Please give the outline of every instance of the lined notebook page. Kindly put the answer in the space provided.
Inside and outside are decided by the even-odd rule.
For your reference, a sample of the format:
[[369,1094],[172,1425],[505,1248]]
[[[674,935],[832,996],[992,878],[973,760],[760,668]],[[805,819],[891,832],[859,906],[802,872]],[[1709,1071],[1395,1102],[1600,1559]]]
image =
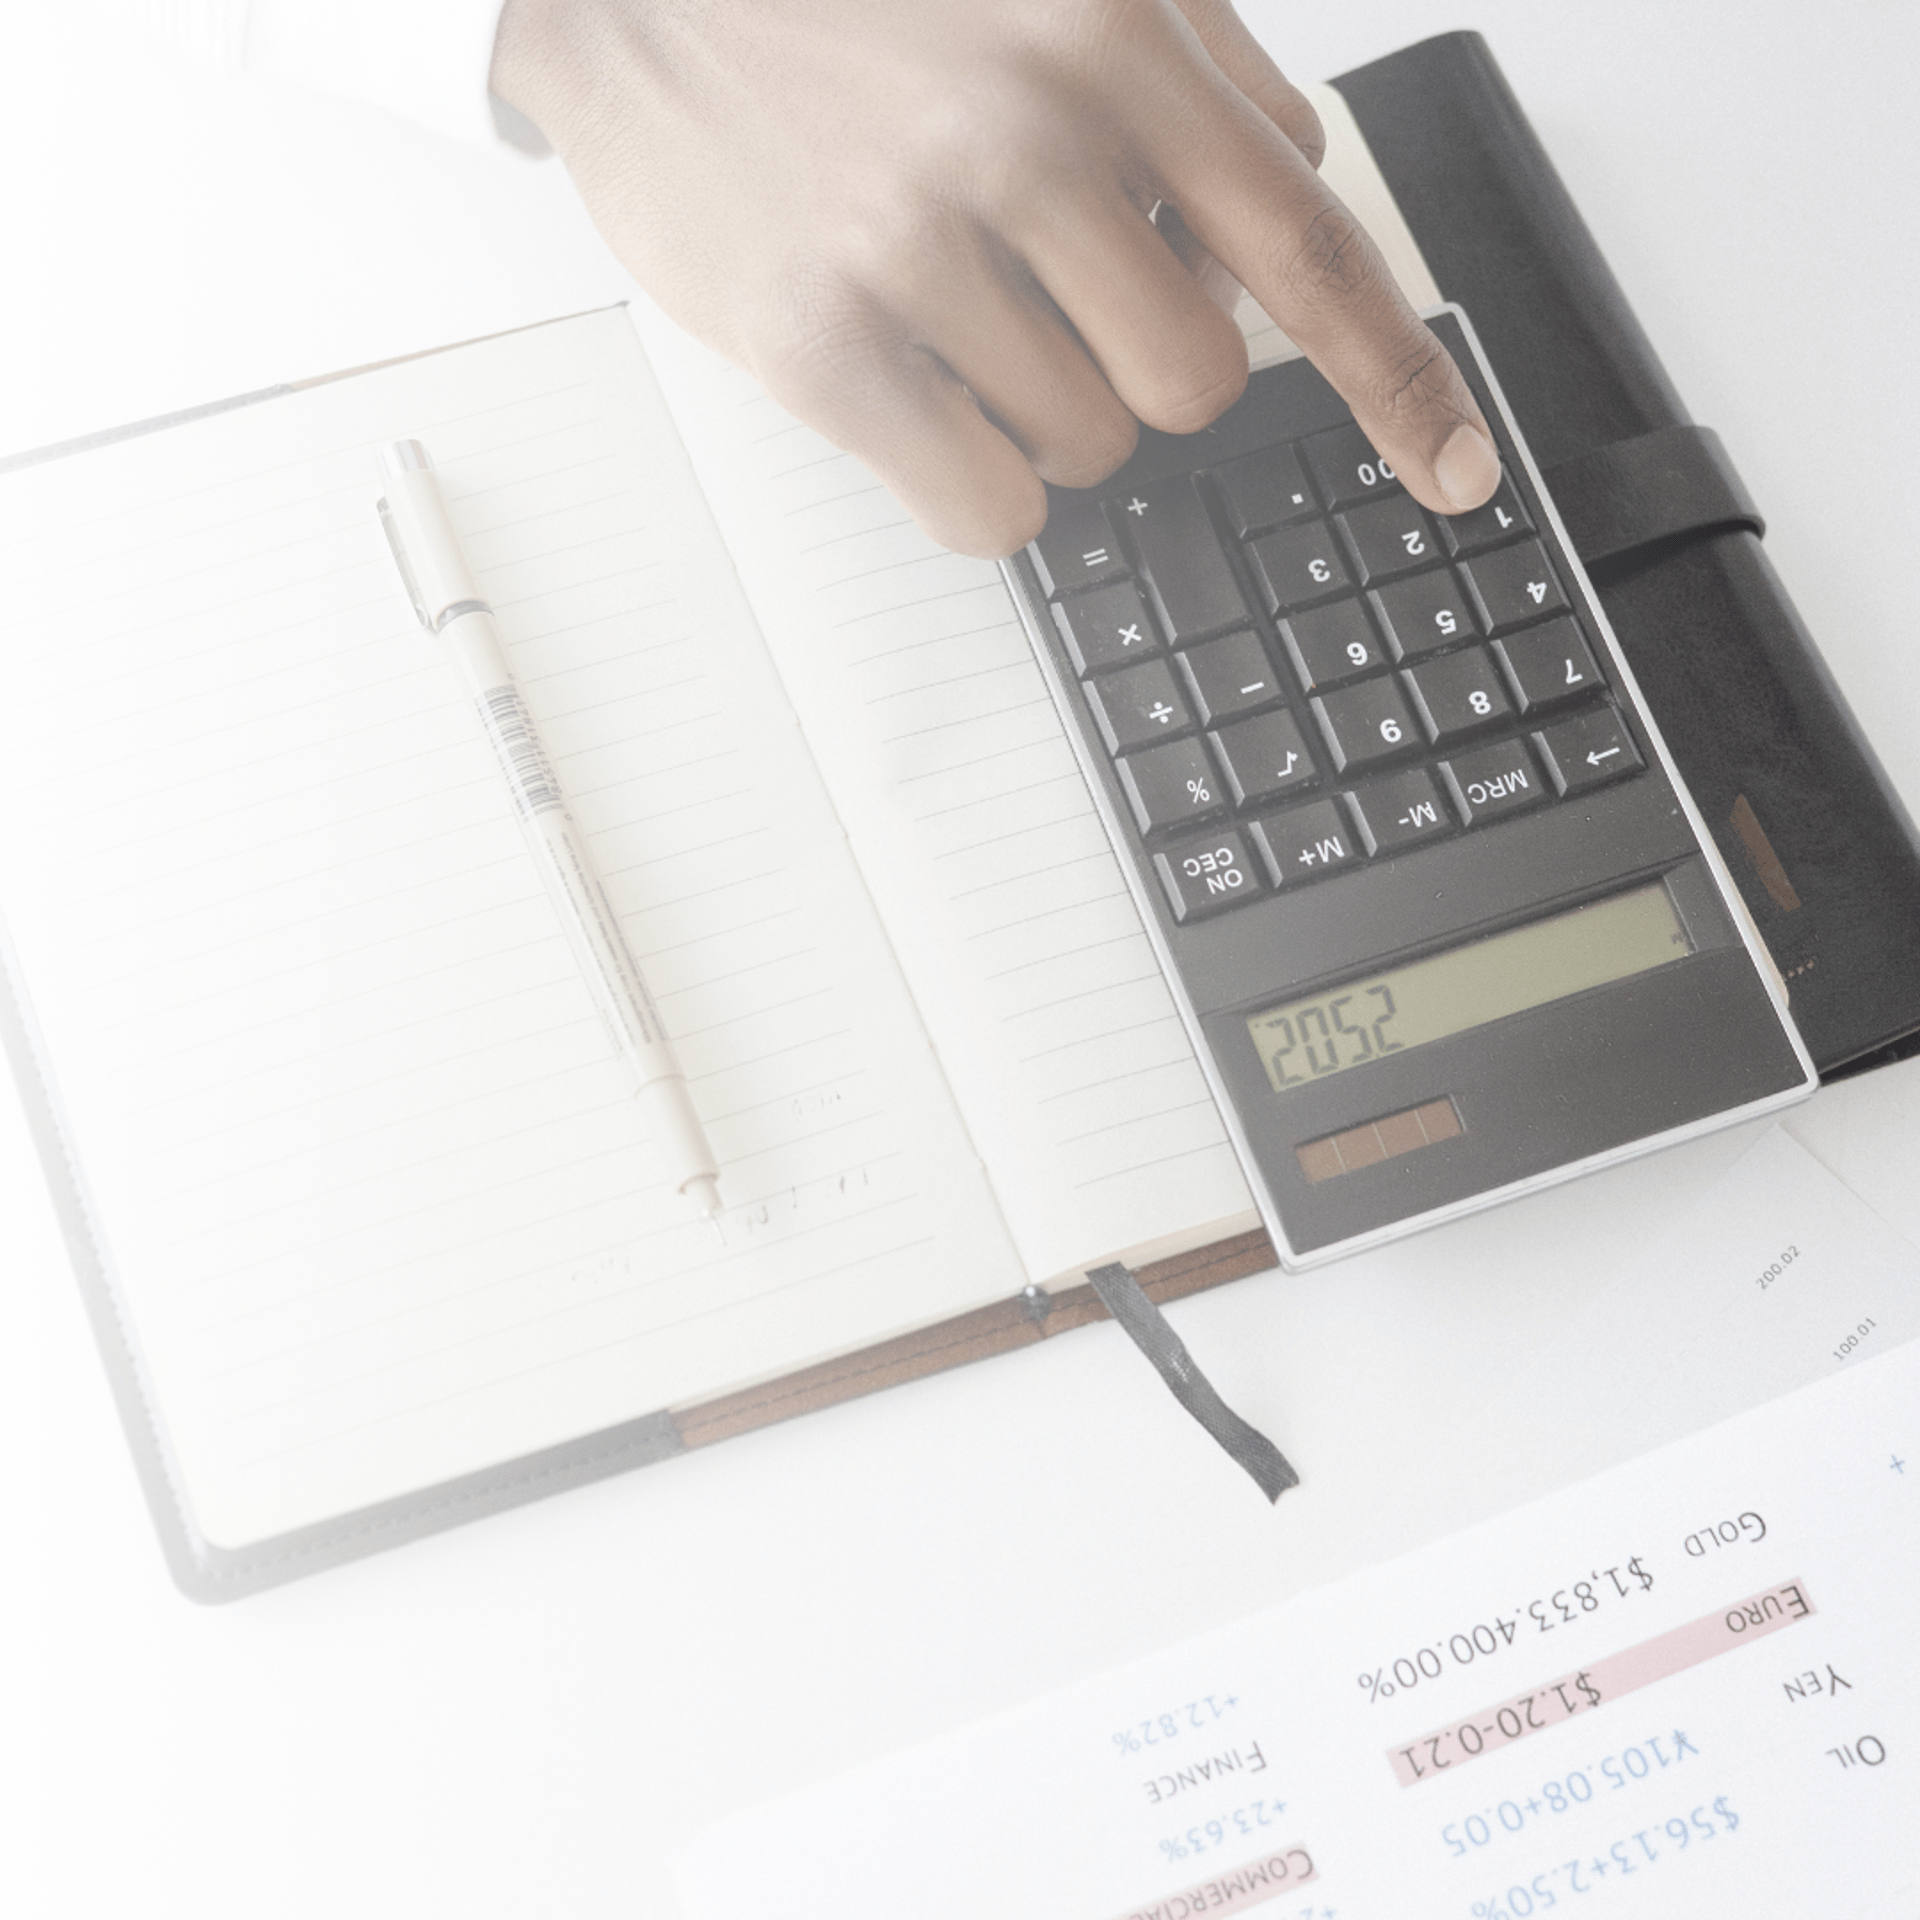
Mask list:
[[1257,1224],[1215,1108],[996,567],[938,549],[863,467],[787,416],[747,378],[688,340],[652,309],[634,314],[756,611],[1033,1277],[1046,1280],[1120,1254],[1139,1259]]
[[[1034,1278],[1067,1274],[1109,1257],[1148,1258],[1258,1224],[1214,1107],[995,568],[945,553],[917,531],[869,473],[790,417],[643,303],[634,316],[846,825]],[[1442,297],[1343,98],[1331,86],[1308,88],[1328,139],[1322,175],[1367,227],[1412,305],[1428,308]],[[1299,351],[1248,297],[1235,313],[1256,367]]]
[[[9,748],[0,765],[0,897],[43,1054],[193,1517],[210,1540],[235,1546],[805,1363],[1017,1291],[1022,1275],[961,1123],[622,313],[565,322],[347,379],[0,480]],[[438,644],[415,626],[374,515],[376,446],[409,433],[428,443],[557,769],[640,956],[722,1164],[725,1246],[671,1193],[511,818],[499,776]]]

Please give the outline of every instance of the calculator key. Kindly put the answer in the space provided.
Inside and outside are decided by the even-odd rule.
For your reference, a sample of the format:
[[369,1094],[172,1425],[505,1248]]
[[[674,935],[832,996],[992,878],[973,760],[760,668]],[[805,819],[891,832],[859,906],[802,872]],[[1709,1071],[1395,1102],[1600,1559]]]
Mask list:
[[1190,474],[1142,487],[1123,500],[1109,502],[1109,514],[1117,525],[1125,525],[1144,578],[1148,596],[1171,643],[1177,646],[1247,624],[1251,614]]
[[1085,685],[1086,696],[1109,752],[1120,755],[1191,728],[1193,717],[1166,660],[1151,660],[1096,679]]
[[1184,923],[1259,896],[1266,890],[1241,834],[1231,829],[1187,840],[1154,854],[1153,862],[1167,894],[1176,920]]
[[1274,887],[1290,887],[1357,864],[1362,858],[1360,843],[1334,799],[1326,799],[1252,822],[1249,832],[1259,848]]
[[1043,588],[1051,598],[1124,575],[1128,569],[1096,495],[1075,493],[1050,494],[1048,522],[1033,544],[1033,556]]
[[1350,598],[1295,614],[1281,624],[1281,635],[1302,685],[1311,693],[1387,666],[1387,647],[1377,634],[1362,600]]
[[1334,508],[1380,497],[1399,490],[1399,483],[1387,461],[1382,460],[1357,425],[1349,425],[1314,435],[1302,443],[1302,449],[1324,499]]
[[1338,517],[1356,557],[1362,578],[1370,583],[1407,572],[1443,557],[1441,545],[1421,507],[1403,492],[1360,506]]
[[1541,627],[1497,642],[1494,649],[1503,662],[1522,712],[1530,713],[1542,707],[1575,699],[1605,685],[1578,625],[1572,618],[1561,618]]
[[1556,789],[1562,795],[1574,794],[1641,770],[1645,765],[1617,711],[1610,704],[1548,727],[1534,736],[1542,750]]
[[1283,696],[1279,677],[1257,633],[1244,631],[1193,646],[1177,658],[1195,709],[1206,724],[1214,724],[1273,705]]
[[1480,628],[1469,598],[1451,570],[1443,566],[1376,589],[1368,597],[1400,660],[1410,659],[1479,634]]
[[1469,826],[1478,826],[1539,804],[1547,798],[1547,788],[1522,738],[1463,754],[1438,764],[1460,818]]
[[1140,833],[1188,825],[1224,808],[1224,791],[1201,739],[1194,738],[1149,748],[1118,762],[1119,777]]
[[1431,773],[1421,767],[1373,780],[1347,796],[1360,825],[1367,851],[1372,855],[1387,854],[1452,831],[1453,820]]
[[1569,604],[1539,541],[1530,539],[1464,563],[1461,570],[1477,598],[1486,632],[1498,636],[1548,615],[1567,612]]
[[1221,762],[1226,768],[1228,789],[1236,806],[1259,804],[1314,783],[1317,777],[1300,727],[1291,712],[1279,711],[1242,720],[1222,729],[1213,737]]
[[1159,634],[1134,582],[1123,580],[1055,602],[1051,610],[1078,673],[1085,675],[1140,660],[1162,650]]
[[1442,517],[1439,523],[1450,551],[1457,555],[1471,555],[1498,544],[1519,533],[1533,531],[1532,525],[1509,477],[1503,469],[1501,481],[1492,499],[1480,507],[1458,515]]
[[1394,677],[1385,675],[1312,699],[1311,704],[1337,768],[1341,772],[1363,769],[1411,752],[1421,743],[1420,730]]
[[1484,729],[1509,716],[1512,710],[1495,662],[1484,647],[1473,647],[1423,663],[1403,675],[1430,741],[1443,746]]
[[1252,542],[1249,548],[1267,595],[1270,612],[1308,604],[1351,590],[1353,584],[1343,553],[1328,523],[1319,520],[1268,534]]
[[1316,514],[1319,506],[1298,455],[1292,447],[1283,445],[1270,448],[1215,470],[1233,531],[1242,538]]

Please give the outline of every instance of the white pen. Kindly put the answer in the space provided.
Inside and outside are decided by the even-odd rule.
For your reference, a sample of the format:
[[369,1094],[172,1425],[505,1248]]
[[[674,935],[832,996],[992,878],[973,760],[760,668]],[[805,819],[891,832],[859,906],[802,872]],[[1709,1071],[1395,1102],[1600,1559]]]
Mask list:
[[673,1169],[674,1186],[714,1219],[722,1211],[717,1188],[718,1163],[692,1104],[685,1079],[582,837],[570,813],[499,641],[491,607],[477,590],[425,449],[417,440],[404,439],[381,449],[380,465],[387,492],[378,504],[380,518],[420,623],[444,641],[474,703],[512,797],[519,824],[594,1001]]

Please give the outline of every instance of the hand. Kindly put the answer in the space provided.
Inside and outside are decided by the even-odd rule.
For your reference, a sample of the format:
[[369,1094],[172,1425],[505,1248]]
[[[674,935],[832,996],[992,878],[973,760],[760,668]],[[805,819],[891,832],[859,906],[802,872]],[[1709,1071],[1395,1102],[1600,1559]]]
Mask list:
[[1498,463],[1475,402],[1443,348],[1409,310],[1372,244],[1314,171],[1324,142],[1316,116],[1223,0],[507,0],[495,46],[493,89],[542,128],[617,256],[671,316],[754,375],[776,400],[872,466],[929,534],[960,551],[998,557],[1026,543],[1045,521],[1044,481],[1083,487],[1105,478],[1132,450],[1140,420],[1173,433],[1200,430],[1239,396],[1248,370],[1240,333],[1204,285],[1221,267],[1246,286],[1339,390],[1413,495],[1441,513],[1480,505],[1497,484]]

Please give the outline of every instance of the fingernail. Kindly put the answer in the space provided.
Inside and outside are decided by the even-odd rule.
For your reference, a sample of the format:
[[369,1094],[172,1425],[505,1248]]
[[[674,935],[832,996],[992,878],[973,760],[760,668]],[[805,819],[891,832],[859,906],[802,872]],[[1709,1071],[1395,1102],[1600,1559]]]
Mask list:
[[1493,493],[1501,477],[1498,456],[1488,437],[1480,429],[1462,424],[1451,433],[1434,464],[1435,481],[1454,511],[1464,511],[1483,504]]

